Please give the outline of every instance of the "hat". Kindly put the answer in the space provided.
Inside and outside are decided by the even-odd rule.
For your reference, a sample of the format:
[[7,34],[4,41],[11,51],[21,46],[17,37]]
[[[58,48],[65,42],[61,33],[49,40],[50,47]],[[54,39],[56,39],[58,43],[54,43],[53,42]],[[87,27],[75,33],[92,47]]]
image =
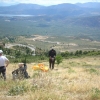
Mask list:
[[0,51],[1,55],[3,52],[1,49]]

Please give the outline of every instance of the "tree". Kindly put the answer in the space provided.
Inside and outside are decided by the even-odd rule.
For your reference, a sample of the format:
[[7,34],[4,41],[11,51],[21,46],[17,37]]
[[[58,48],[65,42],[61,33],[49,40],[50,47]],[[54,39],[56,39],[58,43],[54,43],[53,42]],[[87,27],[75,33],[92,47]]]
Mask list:
[[62,52],[61,55],[63,57],[68,57],[69,56],[69,52],[67,50],[66,52]]
[[15,58],[19,58],[21,54],[21,52],[20,51],[16,51],[15,56]]
[[78,56],[79,52],[78,49],[75,53],[75,56]]
[[82,50],[79,50],[78,54],[81,55],[82,55]]
[[85,55],[89,53],[86,51],[83,52],[84,56]]
[[57,55],[56,58],[57,64],[59,65],[62,61],[62,56],[61,55]]

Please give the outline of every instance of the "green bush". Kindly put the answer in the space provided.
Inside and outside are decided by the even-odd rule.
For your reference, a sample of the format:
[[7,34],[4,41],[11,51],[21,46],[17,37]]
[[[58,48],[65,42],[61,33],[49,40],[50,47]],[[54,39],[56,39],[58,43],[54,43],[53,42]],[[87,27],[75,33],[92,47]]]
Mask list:
[[56,57],[56,61],[58,65],[63,61],[61,60],[63,60],[61,55],[57,55]]

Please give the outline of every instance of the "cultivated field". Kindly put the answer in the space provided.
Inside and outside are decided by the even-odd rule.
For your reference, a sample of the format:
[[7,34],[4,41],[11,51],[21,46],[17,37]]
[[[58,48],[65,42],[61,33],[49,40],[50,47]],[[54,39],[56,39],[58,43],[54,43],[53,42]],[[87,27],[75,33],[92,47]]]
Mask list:
[[[32,63],[28,64],[28,70],[27,70],[30,76],[30,79],[23,80],[19,80],[13,81],[12,79],[11,72],[19,66],[16,64],[10,64],[7,69],[7,81],[3,82],[5,81],[0,80],[0,100],[100,100],[100,57],[98,56],[96,57],[89,57],[79,58],[67,59],[63,60],[63,62],[58,65],[56,64],[54,70],[50,70],[47,72],[36,71],[32,70],[32,67],[38,63]],[[46,65],[44,66],[48,66],[48,62],[44,62],[42,63]]]

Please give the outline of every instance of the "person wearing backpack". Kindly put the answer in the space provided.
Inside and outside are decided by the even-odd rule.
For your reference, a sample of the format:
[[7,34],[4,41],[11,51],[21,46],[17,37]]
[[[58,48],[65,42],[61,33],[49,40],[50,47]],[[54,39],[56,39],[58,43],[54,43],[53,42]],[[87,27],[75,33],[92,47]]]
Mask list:
[[9,64],[9,61],[7,57],[3,56],[3,52],[4,51],[0,50],[0,76],[2,74],[3,77],[5,81],[6,79],[6,68]]

